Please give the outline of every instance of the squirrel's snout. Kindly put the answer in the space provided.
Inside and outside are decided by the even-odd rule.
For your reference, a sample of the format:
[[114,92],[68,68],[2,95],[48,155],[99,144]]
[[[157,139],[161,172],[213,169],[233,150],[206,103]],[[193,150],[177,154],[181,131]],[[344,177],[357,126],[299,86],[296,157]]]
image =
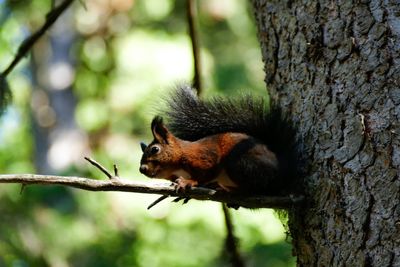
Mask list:
[[148,167],[146,164],[142,164],[140,167],[140,169],[139,169],[142,174],[146,174],[149,168]]

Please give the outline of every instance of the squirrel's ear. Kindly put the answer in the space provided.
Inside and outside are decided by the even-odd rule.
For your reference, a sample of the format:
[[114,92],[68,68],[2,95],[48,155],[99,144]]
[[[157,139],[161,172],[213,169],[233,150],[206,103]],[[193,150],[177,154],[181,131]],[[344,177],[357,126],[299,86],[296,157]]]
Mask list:
[[144,152],[147,146],[144,142],[140,142],[140,144],[142,152]]
[[158,142],[164,144],[168,144],[168,142],[167,138],[169,133],[168,129],[164,126],[162,117],[158,116],[156,116],[152,121],[151,125],[151,129],[154,137]]

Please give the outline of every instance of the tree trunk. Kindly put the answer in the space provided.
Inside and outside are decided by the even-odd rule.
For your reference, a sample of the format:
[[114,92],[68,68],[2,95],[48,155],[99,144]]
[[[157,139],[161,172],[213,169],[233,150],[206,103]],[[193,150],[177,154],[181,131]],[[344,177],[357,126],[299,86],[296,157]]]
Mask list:
[[74,115],[76,104],[76,100],[71,87],[74,76],[74,60],[72,50],[76,34],[73,28],[73,14],[71,10],[67,10],[59,19],[47,35],[47,38],[42,38],[33,51],[33,61],[32,65],[34,89],[32,95],[32,126],[34,139],[35,153],[35,165],[38,173],[51,173],[63,171],[69,168],[75,163],[81,161],[80,155],[84,154],[88,149],[87,137],[80,128],[76,124]]
[[290,229],[293,239],[294,252],[300,266],[400,266],[400,126],[400,6],[396,0],[378,1],[310,1],[252,0],[265,67],[267,86],[273,99],[292,115],[299,127],[299,137],[304,147],[302,153],[307,160],[305,186],[307,201],[304,207],[290,213]]

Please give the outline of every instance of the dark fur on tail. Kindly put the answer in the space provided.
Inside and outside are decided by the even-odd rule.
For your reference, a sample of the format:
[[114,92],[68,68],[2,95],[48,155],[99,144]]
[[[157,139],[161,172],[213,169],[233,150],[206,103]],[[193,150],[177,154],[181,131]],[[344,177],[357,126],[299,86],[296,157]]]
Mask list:
[[235,132],[244,133],[257,139],[268,146],[269,149],[277,155],[280,167],[280,179],[276,183],[276,188],[285,188],[278,194],[284,194],[300,190],[299,185],[301,184],[298,176],[298,161],[296,139],[296,131],[290,119],[283,115],[281,109],[277,106],[271,104],[268,109],[264,98],[256,98],[249,95],[243,95],[236,98],[218,97],[214,97],[208,100],[202,100],[198,98],[195,90],[188,86],[183,85],[178,87],[167,101],[167,110],[165,113],[168,124],[168,128],[178,137],[185,140],[193,141],[210,135],[227,132]]

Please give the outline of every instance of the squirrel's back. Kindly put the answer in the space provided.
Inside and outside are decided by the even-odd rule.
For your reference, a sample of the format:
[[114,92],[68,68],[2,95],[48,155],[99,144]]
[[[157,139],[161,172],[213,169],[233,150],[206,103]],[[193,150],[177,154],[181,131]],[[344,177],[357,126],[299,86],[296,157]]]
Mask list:
[[[253,97],[247,94],[236,98],[214,97],[208,100],[203,100],[198,98],[195,90],[188,86],[182,85],[177,88],[172,95],[167,100],[167,108],[164,114],[167,119],[167,125],[171,132],[176,136],[184,140],[193,141],[215,134],[230,132],[244,133],[264,144],[276,155],[279,163],[279,174],[274,179],[274,181],[268,181],[268,185],[277,194],[284,194],[299,190],[298,171],[299,167],[298,162],[296,140],[296,131],[291,121],[287,117],[283,116],[281,109],[277,106],[270,104],[268,109],[265,99]],[[247,163],[240,164],[248,164],[252,170],[250,158]]]

